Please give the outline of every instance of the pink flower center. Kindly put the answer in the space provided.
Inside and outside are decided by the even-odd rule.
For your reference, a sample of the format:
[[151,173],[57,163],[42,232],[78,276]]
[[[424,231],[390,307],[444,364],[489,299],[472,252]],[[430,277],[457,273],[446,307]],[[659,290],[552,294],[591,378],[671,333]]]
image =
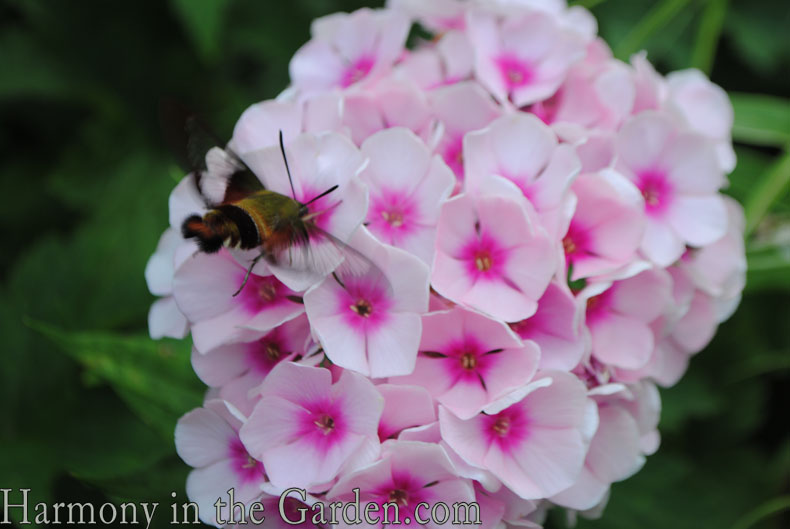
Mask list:
[[[255,314],[267,309],[273,308],[290,302],[287,296],[296,295],[296,293],[290,290],[273,276],[257,276],[251,275],[239,296],[241,303],[248,312]],[[242,280],[241,278],[238,283],[241,284]]]
[[397,504],[400,507],[406,507],[409,502],[409,494],[407,491],[400,489],[394,489],[389,492],[388,499],[389,503]]
[[640,172],[637,176],[637,185],[641,192],[644,198],[647,213],[652,216],[658,215],[666,211],[671,200],[673,190],[670,182],[665,173],[659,170],[648,170]]
[[528,338],[531,334],[534,327],[532,320],[527,319],[517,322],[509,323],[510,328],[517,334],[522,338]]
[[[337,190],[316,200],[308,206],[309,213],[315,215],[312,220],[318,227],[326,230],[333,215],[335,210],[341,203],[337,198],[340,191]],[[327,190],[327,188],[313,188],[303,184],[301,192],[297,189],[297,199],[302,203],[307,203],[319,195]]]
[[401,191],[382,190],[379,195],[371,197],[371,206],[368,218],[368,227],[377,235],[381,236],[388,242],[397,245],[417,228],[419,219],[416,205],[414,200]]
[[341,78],[341,86],[345,88],[362,80],[370,73],[375,63],[374,59],[369,56],[362,56],[350,65],[344,72]]
[[274,366],[291,353],[286,351],[285,346],[279,334],[279,329],[276,329],[257,341],[247,344],[246,355],[247,364],[252,369],[260,374],[268,374],[274,367]]
[[369,492],[375,498],[377,503],[382,507],[386,504],[397,505],[397,519],[395,509],[387,508],[387,522],[397,525],[411,525],[406,519],[414,520],[414,510],[419,503],[429,500],[430,496],[426,494],[425,489],[439,483],[433,482],[426,484],[421,480],[416,479],[407,472],[400,469],[392,468],[392,480],[387,482]]
[[477,269],[482,272],[485,272],[491,269],[492,265],[492,259],[489,250],[482,250],[475,253],[474,261]]
[[475,279],[483,277],[490,278],[501,277],[507,260],[507,250],[502,247],[495,238],[490,236],[485,233],[481,233],[478,226],[478,236],[471,240],[461,251],[459,257],[462,260],[466,261],[468,273]]
[[463,172],[464,164],[462,134],[452,138],[447,142],[442,154],[444,160],[453,171],[458,178],[463,178]]
[[577,248],[576,244],[570,236],[566,236],[562,241],[564,253],[565,252],[567,256],[576,252]]
[[228,448],[229,452],[229,458],[234,471],[239,480],[243,483],[255,482],[264,478],[264,471],[262,463],[256,460],[249,455],[239,438],[233,438],[230,443]]
[[562,87],[553,96],[546,100],[534,104],[528,109],[545,123],[550,126],[556,119],[557,114],[560,107],[562,96]]
[[306,412],[303,416],[299,433],[299,437],[312,443],[316,450],[324,454],[337,444],[347,440],[348,424],[344,414],[344,409],[339,402],[334,402],[327,399],[321,399],[317,401],[300,403]]
[[602,293],[587,299],[586,306],[586,319],[588,324],[593,324],[603,318],[609,311],[609,299],[612,293],[612,287]]
[[354,304],[350,305],[350,309],[361,317],[366,318],[370,316],[373,311],[373,308],[369,301],[362,299],[358,299]]
[[527,85],[532,81],[534,74],[531,67],[513,55],[507,54],[499,57],[495,62],[498,67],[508,89],[509,90]]
[[510,418],[502,416],[504,417],[497,417],[493,424],[491,428],[494,433],[500,437],[506,437],[510,431],[511,427],[511,423]]
[[587,231],[580,226],[578,221],[572,221],[566,234],[562,241],[563,249],[570,262],[589,255],[586,251],[589,243],[589,235]]
[[520,445],[529,435],[529,426],[530,422],[523,408],[516,405],[506,409],[494,415],[485,415],[483,426],[488,438],[489,443],[496,443],[503,451],[511,451]]
[[474,370],[477,365],[477,354],[470,352],[466,352],[461,355],[460,360],[461,365],[462,369],[469,371]]
[[348,278],[345,282],[345,287],[338,292],[339,313],[344,315],[345,323],[354,330],[363,334],[380,326],[387,320],[387,316],[391,301],[385,286],[367,277],[360,278]]
[[328,435],[334,431],[335,427],[335,421],[329,414],[323,414],[317,418],[314,423],[318,428],[324,435]]
[[458,383],[465,383],[478,384],[486,389],[485,376],[497,363],[498,355],[503,349],[490,346],[477,339],[474,335],[471,334],[449,342],[438,351],[419,351],[422,356],[442,362],[442,366],[451,378],[453,386]]
[[384,220],[390,224],[393,228],[399,228],[403,225],[404,221],[404,217],[403,212],[395,208],[389,211],[382,211],[381,214]]
[[595,356],[591,356],[587,365],[581,364],[572,371],[581,381],[585,383],[588,389],[591,389],[608,383],[611,375],[608,367],[596,359]]

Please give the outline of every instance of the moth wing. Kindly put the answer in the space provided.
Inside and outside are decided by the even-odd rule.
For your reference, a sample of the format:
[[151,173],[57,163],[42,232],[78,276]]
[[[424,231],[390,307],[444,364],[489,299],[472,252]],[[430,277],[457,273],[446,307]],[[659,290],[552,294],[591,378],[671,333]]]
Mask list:
[[260,180],[233,150],[222,142],[216,134],[194,113],[174,101],[164,100],[160,105],[160,120],[166,139],[182,166],[194,175],[194,181],[207,206],[213,207],[222,203],[235,201],[264,188]]
[[270,266],[281,281],[294,290],[304,290],[317,283],[330,274],[334,274],[342,284],[343,278],[358,277],[372,274],[383,278],[384,274],[371,259],[338,238],[310,222],[304,222],[302,230],[290,239],[287,244],[278,245],[270,259]]

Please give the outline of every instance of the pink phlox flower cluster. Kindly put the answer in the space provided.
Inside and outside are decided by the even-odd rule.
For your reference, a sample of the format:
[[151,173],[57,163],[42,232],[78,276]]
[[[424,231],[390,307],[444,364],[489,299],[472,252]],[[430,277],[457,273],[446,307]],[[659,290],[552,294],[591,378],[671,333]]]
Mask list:
[[[361,273],[328,273],[260,260],[237,297],[255,250],[224,249],[209,255],[178,234],[185,217],[208,212],[204,197],[222,197],[229,167],[220,150],[208,152],[208,175],[198,187],[190,174],[170,194],[170,222],[144,272],[151,292],[159,297],[148,315],[152,338],[193,336],[192,366],[209,388],[205,405],[184,415],[175,431],[178,452],[193,469],[186,487],[206,523],[221,526],[212,504],[232,487],[241,503],[262,502],[276,512],[277,496],[290,487],[305,489],[308,498],[288,497],[286,507],[351,500],[360,488],[362,506],[395,504],[412,525],[418,502],[476,502],[483,527],[539,527],[549,507],[600,515],[612,484],[633,475],[659,446],[660,386],[673,386],[739,303],[745,276],[742,207],[721,193],[736,162],[731,143],[732,109],[725,93],[695,69],[660,76],[641,53],[626,63],[614,58],[589,12],[559,0],[390,0],[386,8],[334,14],[313,22],[312,37],[290,61],[291,86],[276,99],[251,105],[240,117],[229,144],[269,190],[292,196],[277,136],[282,132],[296,200],[306,203],[334,185],[337,189],[309,205],[312,222],[367,265]],[[405,45],[415,23],[434,37]]]

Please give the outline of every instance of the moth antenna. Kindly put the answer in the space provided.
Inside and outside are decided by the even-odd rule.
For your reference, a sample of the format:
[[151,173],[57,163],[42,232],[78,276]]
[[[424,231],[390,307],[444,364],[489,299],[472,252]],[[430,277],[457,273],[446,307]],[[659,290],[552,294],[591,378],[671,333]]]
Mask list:
[[292,192],[292,199],[296,200],[294,187],[284,146],[283,136],[282,129],[279,132],[279,143],[281,151],[289,181]]
[[247,270],[243,281],[241,285],[238,289],[231,297],[235,297],[240,294],[246,285],[251,274],[252,270],[257,263],[265,254],[261,253],[253,259],[250,265]]
[[336,190],[336,189],[340,186],[336,184],[320,194],[314,197],[302,206],[306,206]]
[[336,273],[336,272],[333,271],[332,274],[333,277],[338,284],[344,289],[346,288],[344,282],[342,281],[341,280]]

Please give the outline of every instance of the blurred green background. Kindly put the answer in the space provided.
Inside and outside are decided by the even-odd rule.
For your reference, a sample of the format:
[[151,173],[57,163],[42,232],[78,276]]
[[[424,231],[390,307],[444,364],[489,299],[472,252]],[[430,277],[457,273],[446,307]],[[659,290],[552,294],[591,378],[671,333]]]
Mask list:
[[[380,3],[349,0],[293,0],[289,2],[214,0],[121,1],[0,0],[0,174],[3,196],[0,307],[0,488],[32,488],[31,501],[159,501],[162,505],[153,525],[165,527],[172,490],[182,502],[187,468],[175,455],[172,431],[178,416],[201,403],[203,388],[189,367],[189,340],[152,342],[147,335],[146,314],[151,301],[142,272],[167,221],[167,195],[181,174],[160,138],[156,108],[160,96],[171,95],[200,110],[226,137],[246,105],[275,95],[286,86],[288,58],[309,36],[309,21],[326,13]],[[603,520],[578,523],[581,528],[790,528],[790,411],[790,77],[790,10],[787,0],[581,0],[599,18],[600,32],[621,59],[644,47],[661,73],[695,65],[730,93],[736,110],[735,138],[739,162],[727,191],[747,206],[750,273],[741,307],[706,350],[694,359],[686,378],[663,395],[662,446],[636,477],[615,486]],[[563,517],[553,512],[546,527],[564,527]]]

